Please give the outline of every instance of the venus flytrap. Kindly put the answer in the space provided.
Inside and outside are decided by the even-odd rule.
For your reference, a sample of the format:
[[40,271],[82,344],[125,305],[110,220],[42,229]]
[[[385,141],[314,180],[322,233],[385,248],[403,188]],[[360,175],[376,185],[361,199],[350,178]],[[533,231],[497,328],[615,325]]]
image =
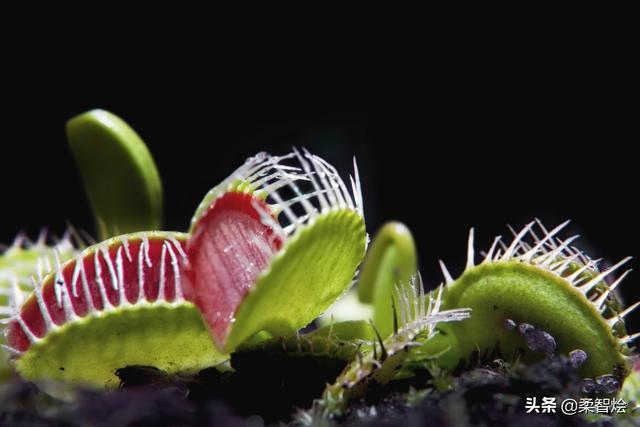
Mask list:
[[[348,186],[332,165],[303,149],[279,157],[261,153],[251,158],[207,194],[194,213],[188,233],[152,231],[161,225],[161,185],[152,158],[137,134],[116,116],[97,110],[73,119],[68,124],[69,139],[83,176],[101,236],[107,240],[75,250],[66,237],[53,246],[15,244],[0,256],[0,315],[7,324],[5,350],[10,354],[18,373],[30,380],[56,380],[102,388],[118,386],[117,370],[133,365],[152,366],[168,373],[193,372],[221,364],[241,375],[243,366],[265,357],[296,358],[304,369],[323,358],[337,360],[330,377],[347,365],[308,412],[299,413],[299,422],[315,422],[346,414],[350,401],[365,396],[372,389],[409,376],[426,364],[446,377],[457,368],[494,354],[509,361],[532,362],[556,352],[566,354],[592,386],[613,393],[630,370],[631,344],[640,334],[627,335],[623,318],[640,304],[622,309],[612,294],[629,271],[612,280],[606,281],[628,258],[601,272],[596,262],[572,246],[575,237],[561,241],[557,236],[566,223],[549,231],[539,222],[526,225],[507,246],[497,238],[480,264],[476,264],[472,229],[469,237],[466,270],[455,280],[442,264],[446,284],[426,295],[417,268],[416,248],[410,231],[400,223],[389,223],[381,229],[368,252],[356,291],[347,292],[368,247],[357,166]],[[364,320],[337,321],[330,314],[323,319],[324,326],[308,334],[300,331],[341,297],[353,306],[364,307]],[[330,313],[342,320],[345,304],[337,304]],[[113,160],[104,168],[106,158]]]
[[472,229],[469,235],[466,269],[455,281],[441,262],[446,283],[442,305],[444,309],[465,306],[473,309],[472,320],[453,324],[442,325],[440,334],[414,351],[417,358],[449,348],[438,360],[440,365],[452,369],[461,362],[466,364],[474,353],[480,356],[496,354],[508,360],[519,359],[526,362],[538,360],[546,354],[557,352],[568,355],[576,350],[583,350],[587,357],[579,359],[580,373],[586,377],[600,377],[601,381],[620,383],[628,373],[632,357],[629,345],[639,334],[627,335],[624,326],[624,317],[639,306],[638,302],[622,310],[613,296],[613,292],[627,275],[629,270],[614,278],[613,273],[619,270],[630,258],[626,258],[604,271],[599,270],[598,263],[572,245],[577,236],[562,240],[556,236],[569,222],[563,223],[549,231],[537,220],[516,233],[509,245],[502,244],[498,236],[480,264],[476,264]]
[[193,220],[187,250],[189,257],[189,294],[201,311],[218,346],[229,352],[258,332],[265,331],[275,336],[288,336],[310,323],[347,290],[364,255],[366,240],[360,185],[356,167],[350,190],[333,167],[322,159],[308,152],[295,150],[286,156],[272,156],[262,153],[250,159],[221,184],[210,191],[197,210]]
[[[117,386],[116,370],[131,365],[150,365],[170,373],[199,370],[226,361],[231,351],[251,337],[269,333],[290,337],[320,314],[347,289],[363,256],[366,244],[359,179],[356,171],[350,191],[332,166],[319,157],[295,150],[288,155],[279,157],[262,154],[252,158],[208,194],[194,216],[191,234],[149,231],[117,236],[89,247],[64,263],[57,251],[54,266],[49,274],[32,280],[31,294],[22,304],[17,297],[3,310],[11,314],[5,349],[10,353],[20,375],[33,380],[52,379],[97,386]],[[115,209],[105,233],[130,226],[120,220],[122,212]],[[115,203],[115,199],[94,194],[92,200]],[[332,341],[317,333],[311,342]],[[110,134],[112,144],[127,134]],[[90,194],[102,185],[94,181],[88,188]],[[126,158],[128,143],[118,147]],[[82,126],[96,126],[95,116]],[[77,146],[88,146],[87,142],[75,140]],[[195,301],[201,312],[189,301]]]
[[[518,233],[507,247],[497,237],[481,264],[475,266],[475,252],[472,229],[468,242],[466,271],[455,281],[441,262],[446,284],[442,290],[442,309],[456,309],[467,307],[473,311],[470,319],[438,326],[437,333],[417,337],[408,356],[403,358],[400,377],[410,375],[411,369],[426,360],[451,372],[459,363],[467,364],[475,357],[501,357],[507,360],[532,362],[554,352],[565,353],[580,371],[596,388],[608,393],[613,393],[629,371],[629,364],[633,359],[629,345],[639,334],[626,335],[623,318],[640,304],[636,303],[623,310],[612,294],[628,272],[607,283],[604,279],[623,265],[629,258],[600,273],[596,262],[571,245],[576,236],[562,241],[556,237],[567,222],[549,231],[537,220]],[[390,313],[403,318],[401,307],[414,302],[406,291],[407,285],[399,286],[394,293],[383,279],[397,275],[401,265],[412,265],[416,251],[408,244],[402,252],[389,250],[394,239],[388,235],[398,229],[411,236],[405,227],[386,226],[374,239],[372,248],[380,248],[377,256],[368,255],[361,276],[377,278],[375,284],[365,281],[364,295],[385,291]],[[339,409],[344,407],[347,396],[362,394],[367,387],[366,382],[337,380],[332,393],[323,399]],[[377,328],[391,325],[381,322],[378,317]],[[371,373],[375,369],[363,369],[362,372]]]
[[51,379],[96,386],[117,386],[116,369],[132,365],[151,365],[169,372],[196,371],[223,361],[227,357],[215,349],[198,312],[184,297],[182,275],[187,256],[184,250],[187,236],[179,233],[159,232],[142,232],[113,238],[89,247],[63,264],[57,258],[53,271],[40,281],[33,280],[33,293],[13,312],[8,327],[6,350],[14,357],[16,369],[23,377],[34,380]]

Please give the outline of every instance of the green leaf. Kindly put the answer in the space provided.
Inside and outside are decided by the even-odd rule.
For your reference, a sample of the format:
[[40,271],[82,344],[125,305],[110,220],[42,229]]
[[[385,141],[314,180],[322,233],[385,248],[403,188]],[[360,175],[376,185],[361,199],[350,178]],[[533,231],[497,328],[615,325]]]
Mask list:
[[369,321],[373,319],[373,305],[361,302],[358,297],[356,286],[345,294],[318,319],[319,325],[323,327],[329,327],[333,324],[335,325],[351,321]]
[[[507,361],[516,359],[528,363],[540,360],[548,355],[538,346],[531,346],[517,325],[543,331],[553,337],[552,350],[546,351],[567,354],[579,348],[587,353],[587,359],[580,368],[579,373],[587,378],[614,373],[624,378],[630,370],[629,345],[636,335],[625,335],[623,317],[639,305],[635,304],[626,310],[620,311],[611,299],[611,289],[603,279],[610,275],[630,259],[626,258],[604,272],[599,272],[596,263],[570,244],[577,236],[564,240],[554,237],[566,225],[568,221],[549,231],[539,222],[539,230],[533,231],[534,221],[519,232],[510,244],[498,249],[499,237],[495,239],[483,262],[476,266],[474,261],[473,230],[471,231],[467,251],[468,256],[465,271],[454,281],[443,266],[447,283],[443,295],[442,309],[465,307],[473,308],[473,315],[469,321],[442,325],[440,334],[413,352],[423,355],[432,355],[450,348],[438,361],[440,367],[453,368],[461,361],[469,361],[472,354],[489,355],[496,351]],[[624,272],[616,283],[616,287],[626,274]],[[507,319],[511,326],[505,327]]]
[[119,383],[114,371],[132,365],[153,366],[170,373],[201,370],[228,359],[228,355],[220,353],[214,344],[197,308],[183,297],[183,268],[187,261],[184,248],[187,234],[168,232],[141,232],[114,237],[87,248],[65,263],[55,262],[53,270],[40,281],[9,323],[7,337],[8,348],[14,356],[16,369],[24,378],[35,381],[52,380],[102,387],[116,387]]
[[112,113],[102,110],[92,110],[77,116],[68,121],[66,127],[68,140],[81,173],[84,183],[96,220],[99,238],[103,240],[111,236],[139,231],[160,229],[162,224],[162,187],[160,177],[150,152],[138,134],[124,121]]
[[309,323],[322,313],[346,291],[356,270],[364,255],[366,242],[364,219],[357,213],[348,209],[338,209],[318,216],[289,240],[275,256],[267,270],[258,277],[256,283],[238,309],[226,343],[226,350],[231,351],[245,340],[261,330],[265,330],[275,336],[288,336]]
[[100,317],[93,316],[63,325],[60,329],[48,335],[40,342],[36,344],[17,360],[16,368],[23,377],[33,380],[55,380],[97,387],[117,388],[120,383],[114,372],[120,368],[135,365],[152,366],[171,373],[180,372],[195,372],[222,362],[228,357],[220,354],[213,344],[197,310],[192,304],[185,303],[178,306],[156,304],[152,305],[139,305],[104,313]]
[[361,276],[358,286],[358,295],[361,302],[373,304],[374,310],[374,322],[383,337],[389,336],[393,331],[393,321],[392,294],[396,285],[408,287],[411,279],[417,272],[417,258],[415,244],[410,231],[404,224],[397,222],[389,222],[378,231],[368,252],[361,272]]
[[[626,366],[620,346],[610,327],[589,301],[566,280],[540,268],[522,263],[502,261],[480,265],[468,270],[457,280],[446,287],[443,297],[443,309],[463,306],[473,308],[473,316],[469,321],[441,326],[446,334],[435,338],[428,346],[452,345],[452,351],[445,354],[440,360],[445,367],[454,368],[460,358],[467,359],[474,351],[491,352],[498,342],[503,359],[513,360],[520,355],[526,345],[517,330],[508,330],[503,327],[505,319],[512,319],[518,323],[527,323],[550,333],[558,345],[557,351],[564,355],[578,348],[587,351],[588,358],[580,370],[582,376],[591,377],[611,373],[616,365]],[[531,362],[542,359],[545,355],[527,350],[521,360]]]

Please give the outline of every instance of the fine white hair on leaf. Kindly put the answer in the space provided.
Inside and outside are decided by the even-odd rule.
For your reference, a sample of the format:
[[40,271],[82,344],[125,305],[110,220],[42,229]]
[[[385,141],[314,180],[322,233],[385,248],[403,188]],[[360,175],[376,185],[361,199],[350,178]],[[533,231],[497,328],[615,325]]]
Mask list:
[[456,321],[463,320],[469,317],[470,313],[470,309],[463,308],[454,310],[440,311],[442,299],[442,293],[444,286],[440,285],[438,289],[428,294],[429,302],[427,305],[421,274],[417,273],[412,277],[408,286],[401,283],[395,285],[395,293],[399,305],[398,309],[401,314],[401,321],[398,331],[394,334],[398,337],[406,336],[407,341],[411,341],[416,336],[426,330],[426,338],[429,339],[434,335],[437,323],[444,321]]

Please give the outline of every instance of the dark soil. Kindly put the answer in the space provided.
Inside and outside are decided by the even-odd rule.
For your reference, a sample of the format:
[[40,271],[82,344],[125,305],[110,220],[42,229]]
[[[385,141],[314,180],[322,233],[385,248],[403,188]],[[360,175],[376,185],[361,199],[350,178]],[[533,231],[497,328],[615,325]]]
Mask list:
[[[313,400],[321,395],[325,383],[334,380],[344,365],[343,361],[328,358],[271,356],[244,354],[235,358],[232,363],[238,372],[223,374],[214,369],[207,369],[194,376],[171,376],[151,367],[130,367],[117,371],[122,381],[121,390],[110,392],[80,391],[74,402],[62,402],[48,397],[34,385],[15,379],[0,387],[0,426],[182,426],[253,426],[292,423],[303,418],[295,415],[297,408],[310,408]],[[555,357],[528,367],[523,366],[509,367],[499,361],[467,370],[454,377],[436,379],[426,370],[408,380],[394,382],[392,386],[371,388],[366,398],[351,403],[346,414],[338,420],[307,419],[323,424],[370,426],[550,426],[616,425],[615,421],[605,417],[591,423],[579,415],[569,416],[561,413],[537,414],[525,413],[525,397],[555,397],[560,398],[581,396],[583,383],[568,358]],[[433,385],[437,385],[450,384],[441,392]]]

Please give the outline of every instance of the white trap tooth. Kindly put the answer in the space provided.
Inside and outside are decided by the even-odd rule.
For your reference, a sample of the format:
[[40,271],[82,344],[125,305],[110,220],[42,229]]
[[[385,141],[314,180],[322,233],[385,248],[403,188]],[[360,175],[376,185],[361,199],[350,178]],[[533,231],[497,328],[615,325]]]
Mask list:
[[169,239],[173,244],[183,260],[184,261],[186,261],[188,257],[182,246],[178,240],[173,236],[172,235]]
[[144,269],[145,265],[144,260],[144,248],[145,244],[148,244],[148,240],[142,239],[140,242],[138,250],[137,266],[138,280],[138,296],[137,301],[143,301],[146,297],[145,298]]
[[[534,220],[542,232],[544,236],[548,236],[549,235],[553,232],[549,232],[539,218],[535,218]],[[557,247],[557,244],[554,237],[552,235],[551,238],[545,243],[547,244],[549,248],[554,249]],[[564,223],[560,225],[560,227],[564,227]],[[570,220],[567,220],[566,223],[570,222]],[[538,240],[537,236],[533,236]],[[532,235],[534,234],[532,228]]]
[[496,236],[494,239],[492,244],[489,250],[486,254],[485,258],[482,263],[488,263],[493,261],[494,252],[496,248],[496,247],[500,241],[502,236]]
[[629,261],[633,257],[627,257],[625,258],[603,272],[591,279],[586,283],[579,286],[578,289],[586,295],[590,291],[607,276],[615,271],[620,267]]
[[513,240],[509,247],[506,248],[503,256],[501,260],[506,260],[510,259],[513,255],[514,251],[521,240],[525,236],[527,232],[529,232],[533,223],[533,222],[526,225],[516,236]]
[[166,266],[167,245],[166,242],[162,245],[159,268],[160,270],[160,275],[158,287],[158,293],[157,300],[160,304],[166,300],[165,294],[166,272],[165,274]]
[[360,179],[358,167],[355,155],[353,159],[354,175],[352,179],[350,176],[352,184],[353,185],[355,179],[354,197],[357,208],[360,215],[364,217],[363,209],[364,209],[362,192]]
[[[518,247],[514,255],[514,257],[520,257],[524,256],[527,252],[531,250],[533,248],[523,239],[522,238],[518,245]],[[514,237],[517,236],[518,232],[510,225],[506,225]],[[530,233],[531,235],[531,231],[530,229]]]
[[119,306],[129,305],[129,301],[127,300],[125,287],[124,284],[124,263],[122,254],[123,250],[123,246],[121,246],[117,249],[116,256],[116,266],[118,286]]
[[171,262],[171,270],[173,274],[174,282],[174,302],[179,302],[183,301],[183,293],[180,275],[180,271],[177,257],[171,245],[167,243],[167,248]]
[[640,301],[639,301],[624,309],[622,312],[618,313],[616,317],[623,319],[632,312],[637,309],[640,305]]
[[[152,268],[152,264],[149,253],[150,247],[149,239],[147,235],[143,235],[142,239],[144,244],[144,249],[143,251],[145,263],[148,268]],[[141,249],[142,251],[142,246]]]
[[19,248],[23,247],[27,238],[26,234],[23,230],[16,235],[11,245],[11,248]]
[[570,256],[565,259],[562,259],[555,263],[549,266],[550,270],[554,271],[556,274],[561,275],[571,264],[576,262],[577,254],[575,254]]
[[87,312],[91,313],[95,312],[95,307],[92,294],[91,293],[85,268],[84,267],[84,261],[80,255],[77,255],[75,259],[76,265],[80,265],[80,275],[82,283],[85,300],[87,307]]
[[53,270],[49,256],[45,256],[42,258],[44,265],[44,275],[48,274]]
[[102,301],[102,310],[107,311],[113,308],[111,303],[107,296],[106,291],[106,287],[102,278],[102,267],[99,260],[100,250],[95,250],[93,254],[95,275],[95,279]]
[[320,157],[314,155],[314,157],[320,162],[328,169],[331,171],[332,175],[336,180],[339,186],[342,193],[342,197],[343,197],[348,207],[352,209],[356,209],[354,203],[344,182],[340,177],[335,167]]
[[570,243],[579,238],[579,234],[568,239],[563,242],[550,252],[544,254],[537,259],[536,263],[541,265],[547,267],[554,261],[563,256],[563,251],[567,248]]
[[[295,155],[302,166],[305,172],[309,177],[316,192],[324,189],[318,183],[314,176],[314,172],[318,172],[311,169],[307,161],[298,150],[294,146],[293,150]],[[318,200],[321,207],[321,211],[324,212],[328,210],[330,206],[327,200],[323,194],[318,194]]]
[[619,339],[620,342],[624,344],[629,344],[634,341],[638,338],[640,337],[640,332],[630,335],[628,335]]
[[126,255],[127,260],[130,262],[132,262],[132,257],[128,240],[129,239],[125,236],[124,235],[121,239],[121,243]]
[[394,288],[396,296],[396,300],[398,301],[398,310],[400,325],[403,325],[407,323],[407,320],[406,307],[400,295],[400,290],[398,285],[397,284]]
[[20,288],[19,284],[18,279],[13,273],[10,279],[11,287],[11,292],[10,296],[11,298],[11,302],[16,310],[18,308],[24,303],[24,294]]
[[269,194],[275,201],[278,207],[282,209],[282,211],[285,215],[290,224],[299,224],[297,216],[290,207],[286,205],[276,189]]
[[9,357],[18,357],[22,355],[24,353],[22,352],[17,350],[12,347],[9,346],[4,344],[0,344],[0,348],[1,348],[11,356]]
[[71,322],[77,319],[78,317],[73,307],[68,289],[65,285],[60,285],[61,289],[63,305],[63,309],[65,316],[65,322]]
[[583,266],[579,268],[574,272],[566,278],[569,282],[570,282],[575,286],[577,282],[577,280],[579,280],[580,275],[584,273],[589,267],[588,265],[583,265]]
[[48,232],[48,231],[47,227],[43,227],[40,231],[37,238],[35,243],[34,246],[40,248],[45,246],[47,238]]
[[533,248],[523,256],[523,259],[529,261],[539,252],[542,251],[544,252],[543,247],[545,244],[549,243],[554,250],[557,247],[554,241],[554,236],[556,235],[570,223],[570,219],[557,226],[549,232],[546,229],[538,219],[534,220],[536,221],[544,233],[544,237],[541,239],[539,239],[532,230],[532,234],[537,242]]
[[53,286],[54,286],[54,290],[56,301],[59,307],[63,306],[62,305],[62,286],[57,282],[59,281],[55,280]]
[[442,271],[443,275],[445,279],[446,284],[449,284],[454,282],[454,281],[446,266],[442,260],[439,260],[439,264]]
[[594,301],[594,305],[598,310],[602,309],[605,302],[608,297],[619,285],[632,270],[627,270],[619,277]]
[[289,181],[289,186],[297,196],[288,202],[290,206],[295,203],[300,203],[304,209],[308,217],[312,217],[316,216],[318,212],[316,208],[311,204],[310,200],[315,197],[318,197],[313,193],[303,193],[298,186],[294,180]]
[[31,278],[33,282],[34,293],[38,307],[40,311],[45,324],[46,332],[51,331],[57,328],[57,327],[54,323],[46,305],[42,293],[42,282],[37,282],[33,276]]
[[43,280],[44,274],[44,261],[42,258],[38,258],[36,262],[36,266],[35,271],[37,280],[40,282]]
[[469,232],[468,242],[467,249],[467,260],[465,270],[466,270],[470,269],[474,267],[474,255],[475,257],[474,248],[474,228],[472,227]]
[[40,341],[40,338],[35,335],[26,324],[23,319],[21,315],[20,315],[16,317],[16,320],[24,333],[27,337],[31,343],[36,343]]
[[102,256],[106,263],[113,289],[116,290],[118,289],[118,282],[115,267],[114,267],[108,247],[102,247],[100,250]]
[[427,313],[425,305],[426,301],[425,300],[425,294],[424,287],[421,275],[421,274],[418,270],[417,277],[417,281],[418,281],[417,285],[419,289],[419,315],[422,317],[426,315],[427,315]]
[[80,273],[80,269],[82,265],[82,263],[78,263],[76,260],[74,267],[72,276],[71,280],[71,284],[72,292],[73,296],[77,298],[78,296],[77,284]]
[[338,201],[337,196],[333,190],[333,186],[327,178],[327,173],[325,169],[307,150],[303,148],[304,155],[311,163],[313,165],[322,185],[322,189],[329,190],[327,194],[329,201],[331,207],[338,205]]
[[321,161],[319,157],[315,155],[311,157],[319,164],[323,171],[324,175],[327,179],[327,189],[329,189],[329,193],[333,193],[335,197],[336,201],[335,206],[346,208],[351,206],[347,202],[346,198],[342,192],[342,188],[344,184],[337,173],[331,173],[326,166],[327,163],[323,160]]

